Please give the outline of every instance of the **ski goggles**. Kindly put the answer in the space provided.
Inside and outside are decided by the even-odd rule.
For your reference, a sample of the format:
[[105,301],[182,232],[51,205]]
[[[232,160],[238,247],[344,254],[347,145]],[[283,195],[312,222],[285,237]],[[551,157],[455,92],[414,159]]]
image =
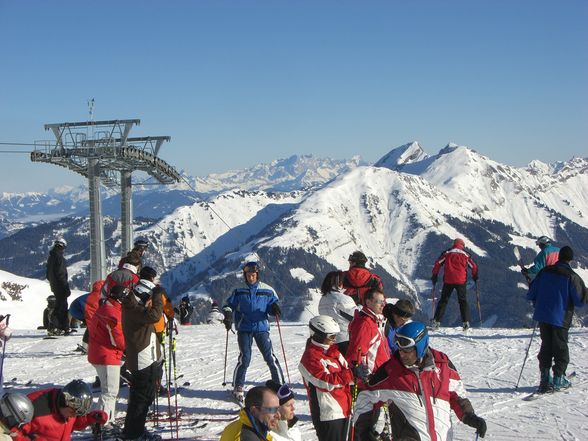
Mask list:
[[83,398],[73,396],[66,392],[63,392],[64,401],[66,406],[74,410],[77,416],[82,416],[87,414],[90,410],[92,403],[91,397],[87,397]]
[[396,334],[394,338],[394,340],[399,349],[405,351],[403,352],[408,352],[417,345],[415,344],[422,339],[422,335],[418,336],[416,340],[412,338],[397,334]]

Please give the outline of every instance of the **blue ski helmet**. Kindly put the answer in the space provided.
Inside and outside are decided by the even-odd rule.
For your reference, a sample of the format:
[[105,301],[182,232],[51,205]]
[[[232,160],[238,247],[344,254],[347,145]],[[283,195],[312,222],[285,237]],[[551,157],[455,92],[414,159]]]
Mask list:
[[259,262],[252,261],[248,261],[250,262],[246,262],[243,266],[243,272],[246,273],[252,272],[257,273],[261,272],[260,271],[260,267],[258,263]]
[[429,339],[427,329],[423,323],[416,321],[412,321],[398,328],[395,334],[395,341],[399,348],[404,349],[415,347],[416,349],[416,354],[418,359],[422,359],[425,355],[428,347]]

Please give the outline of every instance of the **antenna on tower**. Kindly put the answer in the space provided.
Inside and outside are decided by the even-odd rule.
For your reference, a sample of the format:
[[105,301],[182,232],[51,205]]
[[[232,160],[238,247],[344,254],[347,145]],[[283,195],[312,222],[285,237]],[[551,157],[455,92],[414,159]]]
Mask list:
[[94,111],[95,99],[93,98],[87,100],[88,109],[89,113],[89,121],[93,121]]

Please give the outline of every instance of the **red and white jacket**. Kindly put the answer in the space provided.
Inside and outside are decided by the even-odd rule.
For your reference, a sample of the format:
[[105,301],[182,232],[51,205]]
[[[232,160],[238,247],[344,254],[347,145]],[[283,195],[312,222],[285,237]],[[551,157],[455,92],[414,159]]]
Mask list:
[[351,296],[357,304],[364,305],[364,296],[366,291],[372,288],[378,288],[383,292],[383,284],[380,277],[370,272],[366,267],[354,266],[343,272],[344,276],[343,283],[343,287],[345,294]]
[[103,299],[107,298],[110,291],[115,285],[123,285],[123,286],[131,289],[139,282],[139,278],[137,274],[138,270],[136,266],[126,263],[124,263],[121,267],[109,274],[106,278],[102,290],[101,298]]
[[439,273],[441,266],[444,266],[444,276],[443,280],[445,284],[465,284],[467,279],[467,268],[470,268],[473,278],[477,280],[478,271],[478,267],[467,252],[460,246],[455,246],[442,253],[435,263],[432,272],[433,276],[435,276]]
[[88,327],[90,335],[88,346],[88,361],[94,365],[120,365],[121,360],[125,347],[125,341],[122,326],[122,305],[117,301],[109,298],[102,303],[94,315]]
[[321,421],[328,421],[345,418],[350,415],[351,403],[350,385],[353,381],[353,374],[349,368],[346,360],[335,345],[326,345],[318,343],[309,338],[299,365],[299,369],[306,387],[312,415],[319,415]]
[[92,318],[99,306],[99,302],[101,297],[101,291],[103,286],[105,282],[104,280],[100,280],[93,283],[92,290],[86,300],[84,312],[84,316],[87,326],[90,322]]
[[385,334],[385,329],[386,319],[381,315],[377,315],[366,306],[360,311],[355,311],[354,318],[349,325],[349,344],[346,356],[347,361],[352,365],[361,364],[367,365],[370,374],[374,372],[383,364],[390,359],[390,351]]
[[446,354],[429,348],[423,367],[419,368],[415,366],[405,367],[396,354],[372,376],[367,389],[360,392],[357,399],[354,417],[354,424],[359,415],[371,411],[375,404],[389,403],[390,419],[392,423],[392,434],[394,438],[406,438],[424,441],[446,441],[451,427],[450,412],[454,412],[461,421],[465,414],[474,412],[470,402],[465,396],[465,389],[458,373]]

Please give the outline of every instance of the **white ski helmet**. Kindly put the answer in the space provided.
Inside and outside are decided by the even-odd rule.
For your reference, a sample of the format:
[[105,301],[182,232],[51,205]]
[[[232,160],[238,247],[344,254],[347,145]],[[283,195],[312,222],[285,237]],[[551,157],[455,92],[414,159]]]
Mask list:
[[8,428],[18,427],[31,421],[34,415],[34,411],[32,403],[25,395],[18,393],[5,393],[0,399],[0,418],[7,424]]
[[332,317],[324,315],[319,315],[312,318],[309,322],[309,327],[311,331],[311,337],[316,333],[322,336],[326,336],[332,334],[336,334],[340,332],[340,328],[339,325]]
[[546,236],[540,236],[536,241],[536,245],[539,246],[546,246],[550,244],[552,242],[550,238]]
[[55,245],[59,246],[63,248],[66,248],[67,246],[67,242],[63,237],[59,237],[55,239],[54,244]]

